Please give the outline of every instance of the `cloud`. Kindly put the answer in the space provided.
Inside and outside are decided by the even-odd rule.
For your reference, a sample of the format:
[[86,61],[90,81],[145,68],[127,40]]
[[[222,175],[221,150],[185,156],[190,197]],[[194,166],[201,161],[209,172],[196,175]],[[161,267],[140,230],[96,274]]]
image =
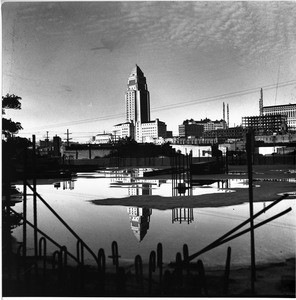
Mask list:
[[60,87],[64,88],[62,89],[69,93],[73,91],[71,87],[67,85],[63,85]]
[[218,2],[192,1],[136,1],[105,2],[99,2],[20,3],[18,7],[18,13],[22,26],[27,33],[38,37],[42,35],[48,38],[69,37],[77,35],[92,41],[88,45],[92,51],[106,49],[111,52],[127,45],[140,45],[157,49],[173,49],[197,51],[203,53],[228,51],[238,63],[244,64],[252,62],[258,63],[278,60],[282,54],[287,55],[296,52],[296,2],[284,2],[222,1]]
[[106,49],[110,51],[111,53],[121,42],[121,40],[119,39],[112,39],[102,38],[101,41],[102,46],[98,46],[91,49],[93,51],[101,50],[102,49]]

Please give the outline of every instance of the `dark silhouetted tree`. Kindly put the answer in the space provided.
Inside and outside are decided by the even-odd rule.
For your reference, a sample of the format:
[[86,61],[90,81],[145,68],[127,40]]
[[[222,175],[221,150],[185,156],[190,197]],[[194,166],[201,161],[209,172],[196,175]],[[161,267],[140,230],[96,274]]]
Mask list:
[[[10,119],[9,119],[2,117],[2,134],[5,138],[9,138],[13,136],[13,134],[17,134],[19,130],[23,129],[20,123],[19,122],[15,122]],[[11,95],[7,94],[6,96],[2,96],[2,114],[5,115],[5,110],[8,109],[21,109],[21,102],[20,104],[21,97],[17,96],[13,94]]]

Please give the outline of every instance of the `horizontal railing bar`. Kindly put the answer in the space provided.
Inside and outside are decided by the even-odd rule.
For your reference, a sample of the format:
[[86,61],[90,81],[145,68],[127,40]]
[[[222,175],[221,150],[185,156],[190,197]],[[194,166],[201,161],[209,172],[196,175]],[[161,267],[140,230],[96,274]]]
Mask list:
[[[78,239],[89,252],[93,257],[98,264],[98,260],[95,254],[88,246],[76,233],[58,214],[55,211],[42,197],[37,191],[36,194],[36,195],[44,204],[59,220],[74,236]],[[28,182],[26,182],[27,186],[34,192],[33,188],[31,186]]]
[[[188,259],[183,261],[183,263],[187,263],[198,256],[221,245],[234,239],[244,234],[249,232],[251,229],[252,228],[248,228],[234,235],[220,241],[216,243],[212,243],[212,244],[204,248],[198,252],[191,256],[191,257],[194,256],[194,258],[192,258],[188,257]],[[254,226],[253,228],[255,229],[268,223],[272,221],[277,218],[278,218],[291,211],[292,209],[291,207],[273,216],[255,225]]]
[[[64,246],[62,246],[55,241],[45,233],[39,229],[37,227],[37,231],[41,234],[51,242],[59,248],[61,249]],[[22,216],[11,208],[9,209],[15,214],[20,216],[23,220],[24,221],[33,228],[35,227],[32,223],[27,220],[24,220]],[[78,259],[72,254],[67,250],[67,254],[77,262],[79,263]]]
[[[197,257],[200,253],[201,251],[205,252],[204,250],[211,249],[212,249],[212,245],[213,246],[236,231],[250,222],[250,218],[247,219],[240,224],[232,229],[228,232],[220,237],[210,244],[198,252],[188,257],[188,261],[190,261]],[[271,208],[282,200],[288,197],[288,196],[289,195],[285,194],[267,206],[257,213],[253,215],[253,219],[257,218],[257,217]]]
[[[287,209],[281,212],[255,225],[254,224],[254,229],[255,229],[264,225],[284,215],[292,210],[291,206],[290,208]],[[251,229],[252,228],[248,228],[244,230],[240,232],[239,232],[236,234],[227,238],[220,242],[220,245],[232,240],[244,234],[249,232]]]

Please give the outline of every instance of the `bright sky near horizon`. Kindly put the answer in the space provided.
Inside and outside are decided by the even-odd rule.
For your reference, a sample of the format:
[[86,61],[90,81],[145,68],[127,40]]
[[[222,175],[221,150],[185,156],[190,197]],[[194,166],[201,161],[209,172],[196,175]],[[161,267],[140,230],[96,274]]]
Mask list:
[[124,97],[128,77],[135,64],[139,65],[147,79],[147,83],[150,94],[151,118],[166,122],[168,130],[178,133],[178,126],[183,120],[192,118],[198,120],[202,118],[221,119],[223,115],[223,102],[229,105],[230,126],[240,125],[242,116],[258,115],[260,91],[262,86],[264,94],[264,105],[296,103],[296,2],[245,1],[241,2],[169,1],[152,1],[82,2],[5,2],[2,7],[2,95],[9,93],[22,97],[22,109],[18,111],[7,111],[7,116],[22,123],[23,129],[19,135],[30,137],[34,133],[38,139],[44,139],[48,130],[50,138],[56,134],[65,139],[65,133],[69,128],[73,140],[88,141],[91,136],[104,131],[111,132],[114,125],[125,121],[125,108]]

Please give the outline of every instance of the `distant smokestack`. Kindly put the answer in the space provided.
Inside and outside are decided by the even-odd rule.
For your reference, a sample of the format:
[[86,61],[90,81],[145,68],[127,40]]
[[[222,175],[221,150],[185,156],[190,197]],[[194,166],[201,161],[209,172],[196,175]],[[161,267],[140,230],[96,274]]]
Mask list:
[[260,92],[259,107],[259,115],[262,116],[263,114],[263,89],[261,88]]
[[225,103],[223,101],[223,119],[225,122]]
[[229,106],[227,103],[227,124],[229,128]]

